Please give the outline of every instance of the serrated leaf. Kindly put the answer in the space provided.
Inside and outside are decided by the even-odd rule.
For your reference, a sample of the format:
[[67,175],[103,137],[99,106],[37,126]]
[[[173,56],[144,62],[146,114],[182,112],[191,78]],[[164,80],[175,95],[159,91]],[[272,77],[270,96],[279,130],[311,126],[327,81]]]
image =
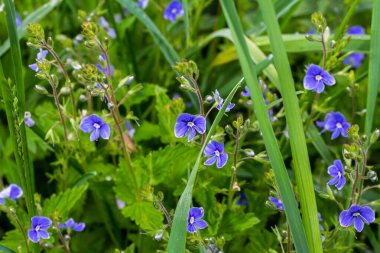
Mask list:
[[15,230],[8,231],[4,236],[1,241],[1,246],[3,246],[15,251],[20,252],[25,252],[25,244],[24,239],[21,233],[18,229],[13,229]]
[[238,232],[241,232],[253,227],[255,225],[261,221],[256,217],[254,213],[232,212],[226,212],[221,223],[221,228],[220,226],[219,232],[225,236],[226,240],[231,239],[232,239],[232,236]]
[[56,210],[61,216],[66,217],[68,216],[69,212],[83,195],[86,191],[88,187],[88,183],[83,185],[79,186],[67,189],[67,190],[62,193],[58,194],[59,195],[54,194],[48,199],[44,201],[43,210],[44,217],[53,214]]
[[147,202],[139,201],[125,207],[122,211],[123,215],[135,221],[137,225],[139,225],[146,232],[151,232],[152,236],[156,231],[162,227],[163,218],[163,214],[159,210],[155,208],[151,202]]

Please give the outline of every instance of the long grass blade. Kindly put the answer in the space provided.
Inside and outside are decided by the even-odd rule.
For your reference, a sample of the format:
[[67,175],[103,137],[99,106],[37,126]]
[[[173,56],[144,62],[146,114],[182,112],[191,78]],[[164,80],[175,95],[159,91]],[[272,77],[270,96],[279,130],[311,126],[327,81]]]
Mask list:
[[178,203],[176,209],[174,216],[173,223],[168,245],[167,252],[172,253],[184,252],[187,232],[187,220],[190,207],[192,200],[192,193],[193,187],[203,153],[204,149],[214,133],[228,105],[237,91],[244,79],[241,79],[235,86],[230,93],[223,104],[214,121],[206,137],[206,139],[200,151],[188,181],[185,189],[182,194]]
[[369,59],[369,75],[368,79],[367,102],[367,111],[365,121],[365,132],[369,137],[372,131],[373,119],[376,106],[376,102],[380,81],[380,73],[379,69],[380,63],[380,10],[380,1],[373,1],[372,17],[371,30],[371,39]]
[[322,244],[319,225],[317,208],[308,152],[305,135],[304,136],[302,119],[291,70],[284,44],[282,41],[280,27],[277,21],[273,5],[271,1],[263,0],[258,0],[261,11],[264,17],[264,23],[266,24],[274,57],[275,66],[278,72],[281,86],[280,89],[282,95],[288,129],[292,155],[294,163],[294,170],[297,183],[299,197],[302,213],[303,222],[310,251],[313,252],[322,252]]
[[[27,26],[29,23],[33,23],[37,22],[43,18],[62,2],[64,0],[51,0],[51,1],[45,4],[27,16],[22,22],[21,26],[17,29],[18,37],[19,39],[23,37],[26,33]],[[10,43],[8,38],[0,48],[0,56],[1,58],[4,54],[4,53],[8,51],[10,47]]]
[[232,0],[221,0],[220,2],[229,27],[230,27],[234,41],[236,46],[240,64],[252,97],[253,105],[260,127],[264,141],[280,192],[285,209],[285,213],[290,227],[295,247],[298,252],[309,252],[304,229],[293,190],[291,184],[273,129],[270,122],[265,103],[263,99],[262,94],[254,65],[249,56],[249,51],[244,36],[242,27],[239,20],[235,5]]

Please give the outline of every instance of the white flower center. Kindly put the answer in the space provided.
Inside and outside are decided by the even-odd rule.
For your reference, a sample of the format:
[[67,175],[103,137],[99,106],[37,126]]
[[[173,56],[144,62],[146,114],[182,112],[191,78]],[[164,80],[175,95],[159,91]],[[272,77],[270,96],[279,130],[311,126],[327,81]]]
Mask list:
[[342,124],[341,123],[337,123],[336,126],[338,128],[342,128]]
[[194,217],[191,217],[190,220],[190,224],[193,224],[195,221]]
[[194,123],[193,122],[189,122],[188,121],[187,126],[192,127],[194,126]]
[[361,213],[357,212],[352,215],[356,217],[359,216],[361,215],[359,214]]
[[215,154],[216,156],[220,156],[220,152],[217,150],[216,149]]
[[177,11],[177,9],[175,8],[174,9],[173,7],[172,12],[174,15]]
[[38,231],[40,230],[40,226],[38,224],[35,228],[35,231],[39,232]]
[[316,75],[315,79],[318,81],[322,79],[322,76],[320,75]]
[[338,172],[338,176],[339,178],[343,175],[342,174],[341,172]]
[[97,123],[94,123],[93,126],[97,129],[101,128],[99,127],[101,126]]

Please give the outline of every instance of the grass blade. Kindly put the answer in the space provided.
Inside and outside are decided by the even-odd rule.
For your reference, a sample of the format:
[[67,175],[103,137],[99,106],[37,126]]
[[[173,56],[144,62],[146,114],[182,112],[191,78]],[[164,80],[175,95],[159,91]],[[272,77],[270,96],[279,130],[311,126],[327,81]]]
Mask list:
[[155,42],[160,48],[165,57],[171,66],[173,66],[180,59],[177,53],[171,45],[167,40],[161,33],[154,23],[152,21],[138,5],[132,0],[117,0],[122,6],[126,8],[138,18],[148,29],[148,30],[151,34]]
[[277,70],[281,85],[280,90],[282,95],[288,129],[291,148],[294,165],[294,169],[298,190],[302,214],[303,222],[310,251],[313,252],[322,252],[322,244],[319,225],[317,208],[310,164],[305,136],[303,130],[303,124],[298,100],[295,89],[294,82],[289,62],[284,45],[282,41],[281,31],[278,23],[276,17],[273,5],[271,1],[263,0],[258,0],[261,11],[264,15],[264,23],[266,24],[274,57],[275,66]]
[[285,212],[292,234],[295,247],[297,251],[307,253],[309,251],[303,226],[295,197],[278,144],[273,131],[262,95],[259,82],[257,78],[257,73],[249,56],[249,51],[244,36],[243,32],[234,3],[230,0],[221,0],[220,2],[229,27],[230,27],[234,41],[236,46],[239,59],[242,69],[244,75],[252,97],[253,105],[260,127],[269,158],[274,172],[277,183],[279,187],[282,200],[285,208]]
[[191,202],[192,200],[192,190],[203,153],[206,146],[210,140],[216,129],[227,107],[230,102],[243,81],[242,78],[235,86],[230,93],[223,104],[214,121],[208,133],[205,141],[200,151],[192,171],[185,189],[182,194],[176,208],[174,216],[173,223],[168,245],[167,252],[171,253],[184,252],[187,232],[187,220]]
[[379,69],[380,63],[380,10],[380,1],[373,1],[372,17],[371,26],[371,38],[369,60],[369,75],[368,80],[367,103],[367,111],[365,121],[365,133],[367,136],[371,135],[374,114],[376,106],[376,102],[380,80],[380,73]]
[[[43,5],[43,6],[37,9],[25,18],[22,22],[21,27],[17,29],[18,39],[22,38],[26,33],[27,26],[29,23],[33,23],[37,22],[47,15],[49,13],[63,1],[61,0],[53,0]],[[9,50],[10,46],[10,44],[9,39],[7,39],[0,48],[0,57],[1,57]]]

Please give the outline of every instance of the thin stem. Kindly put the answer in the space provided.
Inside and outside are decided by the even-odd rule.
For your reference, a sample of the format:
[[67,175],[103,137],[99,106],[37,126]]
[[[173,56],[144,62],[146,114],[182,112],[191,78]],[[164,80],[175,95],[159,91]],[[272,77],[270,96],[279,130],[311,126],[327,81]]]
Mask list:
[[211,111],[215,108],[215,104],[211,107],[209,107],[211,108],[207,111],[205,116],[204,116],[206,120]]
[[355,195],[357,182],[359,177],[359,163],[356,157],[355,159],[355,163],[356,167],[355,171],[356,171],[355,179],[353,185],[351,195],[351,202],[350,206],[354,203],[355,199],[354,201]]
[[[200,109],[200,114],[201,116],[205,116],[204,113],[204,104],[200,90],[198,85],[195,79],[191,77],[189,77],[190,80],[194,88],[195,89],[199,104]],[[204,143],[206,138],[206,131],[202,136],[202,141],[201,145],[203,146]]]
[[169,226],[170,228],[172,225],[172,221],[170,215],[165,207],[161,201],[157,201],[158,205],[159,203],[160,208],[163,212],[165,216]]
[[17,224],[17,225],[21,232],[23,236],[27,251],[27,252],[31,252],[30,251],[28,243],[28,236],[27,238],[26,233],[21,223],[18,218],[16,213],[15,212],[12,208],[9,208],[9,212],[11,215],[15,220]]
[[236,132],[236,138],[234,154],[233,165],[231,169],[231,178],[229,191],[228,198],[228,207],[231,208],[232,204],[233,194],[234,196],[234,190],[233,188],[236,181],[236,175],[237,167],[236,169],[237,163],[237,157],[239,148],[240,134],[239,129],[237,129]]
[[64,67],[64,65],[57,54],[52,47],[50,47],[46,42],[43,46],[43,48],[45,48],[51,53],[58,64],[68,84],[70,84],[70,88],[69,86],[70,92],[70,97],[72,102],[73,112],[73,117],[75,121],[76,119],[76,106],[75,99],[72,87],[71,86],[71,81],[67,72]]
[[61,232],[57,223],[55,223],[55,225],[56,229],[55,229],[57,233],[64,248],[64,249],[67,253],[71,253],[69,245],[66,242]]
[[366,149],[363,148],[363,144],[359,141],[359,143],[363,157],[363,164],[361,176],[360,181],[359,187],[358,196],[356,203],[357,204],[359,203],[361,196],[364,183],[366,167],[367,167],[367,154],[368,148]]
[[323,69],[326,70],[326,64],[327,52],[326,45],[324,37],[324,35],[325,34],[321,33],[321,41],[323,48]]
[[205,242],[202,237],[198,230],[197,229],[197,233],[201,241],[201,242],[205,248],[209,250],[210,252],[214,253],[214,249],[211,248],[210,245]]
[[53,92],[53,96],[55,100],[55,103],[58,109],[59,114],[61,123],[63,127],[64,133],[64,137],[67,144],[68,141],[68,137],[67,128],[65,122],[63,113],[61,108],[57,91],[55,85],[54,81],[50,75],[49,76],[49,83],[51,86]]

